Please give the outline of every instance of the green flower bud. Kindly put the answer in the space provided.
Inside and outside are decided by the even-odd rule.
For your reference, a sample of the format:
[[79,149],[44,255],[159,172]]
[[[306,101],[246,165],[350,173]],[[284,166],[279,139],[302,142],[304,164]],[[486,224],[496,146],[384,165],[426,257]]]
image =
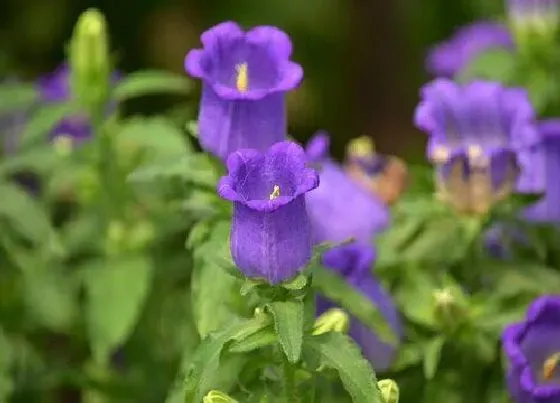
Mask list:
[[95,9],[88,9],[80,16],[74,29],[69,48],[69,60],[71,71],[71,84],[74,96],[85,106],[101,105],[105,103],[109,94],[111,70],[110,61],[110,56],[107,31],[107,24],[105,18],[101,12]]
[[385,403],[398,403],[399,399],[399,389],[397,383],[393,380],[389,379],[385,379],[378,382],[377,384],[380,390]]
[[460,322],[464,318],[466,314],[464,305],[461,302],[461,296],[456,294],[452,288],[447,287],[447,288],[440,289],[433,291],[433,296],[435,307],[435,315],[439,322],[447,326],[452,326]]
[[232,398],[228,395],[227,394],[220,391],[215,390],[211,390],[203,399],[203,403],[238,403],[238,401]]
[[68,157],[72,153],[73,149],[73,138],[69,135],[60,135],[53,139],[52,144],[56,154],[62,157]]
[[350,320],[348,314],[342,310],[337,308],[332,308],[334,309],[330,309],[318,317],[315,322],[312,334],[314,335],[318,335],[330,332],[334,332],[345,333],[348,331],[350,324]]

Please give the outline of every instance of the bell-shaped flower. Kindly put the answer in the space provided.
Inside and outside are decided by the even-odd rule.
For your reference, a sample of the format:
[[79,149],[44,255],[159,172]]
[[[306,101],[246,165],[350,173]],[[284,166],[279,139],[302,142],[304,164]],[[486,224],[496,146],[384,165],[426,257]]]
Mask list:
[[426,59],[426,68],[430,74],[439,77],[443,77],[452,78],[482,53],[494,49],[513,49],[513,39],[506,26],[488,21],[479,21],[469,25],[461,27],[453,34],[451,38],[436,45],[430,50]]
[[307,202],[309,214],[312,223],[314,243],[329,242],[342,242],[351,238],[365,242],[370,242],[374,236],[388,227],[390,222],[390,215],[387,205],[380,199],[363,188],[338,164],[331,159],[328,152],[329,146],[329,136],[323,133],[317,133],[309,142],[306,149],[309,163],[313,165],[319,172],[321,182],[318,188],[307,195]]
[[521,322],[508,325],[502,335],[502,346],[508,363],[507,380],[510,393],[516,403],[555,403],[560,402],[560,295],[549,295],[540,297],[533,302],[529,308],[525,319]]
[[227,161],[228,175],[221,178],[218,185],[218,193],[223,198],[234,203],[230,243],[233,260],[241,272],[248,277],[265,279],[273,285],[291,278],[307,265],[311,257],[312,251],[311,228],[306,208],[305,194],[318,186],[319,178],[315,170],[307,167],[305,152],[298,144],[290,142],[281,142],[270,147],[265,153],[251,149],[241,149],[231,154]]
[[190,50],[185,59],[185,69],[191,76],[202,80],[203,86],[198,122],[199,138],[202,147],[223,160],[231,153],[239,149],[248,148],[264,151],[275,143],[285,140],[287,135],[286,103],[285,94],[299,85],[303,77],[303,71],[300,65],[291,61],[292,44],[288,35],[276,27],[268,26],[258,26],[245,33],[235,22],[224,22],[213,27],[201,35],[202,49]]
[[[399,314],[390,296],[379,283],[372,273],[373,265],[375,261],[375,252],[372,245],[356,242],[346,245],[337,247],[324,253],[322,260],[323,265],[341,276],[352,286],[375,305],[394,332],[400,338],[403,332]],[[361,348],[364,355],[372,364],[377,371],[387,370],[395,357],[396,346],[392,346],[381,341],[372,330],[355,317],[351,317],[350,322],[349,334]],[[333,302],[319,295],[317,302],[317,311],[318,315],[337,306]]]
[[529,149],[539,142],[540,136],[534,125],[534,112],[526,90],[505,88],[495,82],[476,81],[462,86],[447,79],[436,79],[422,88],[421,101],[416,109],[415,120],[416,126],[428,134],[427,158],[436,166],[436,184],[440,197],[460,212],[482,214],[488,211],[494,203],[508,197],[515,188],[519,174],[518,153]]

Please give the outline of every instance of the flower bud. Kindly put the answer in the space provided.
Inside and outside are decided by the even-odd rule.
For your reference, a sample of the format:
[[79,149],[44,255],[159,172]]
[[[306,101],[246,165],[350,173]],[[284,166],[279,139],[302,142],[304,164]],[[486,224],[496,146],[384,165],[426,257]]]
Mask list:
[[141,221],[133,227],[128,235],[128,245],[131,250],[138,250],[142,249],[153,240],[155,235],[154,226],[150,222],[146,221]]
[[106,20],[102,13],[96,9],[88,9],[80,16],[74,29],[69,48],[69,59],[71,70],[71,85],[74,96],[85,106],[91,106],[104,104],[108,96],[110,85],[111,68]]
[[399,389],[397,383],[393,380],[389,379],[385,379],[378,382],[377,384],[381,392],[384,402],[385,403],[398,403],[399,399]]
[[523,52],[527,50],[532,50],[542,45],[546,47],[554,46],[554,39],[556,35],[560,21],[560,0],[507,0],[508,14],[511,28],[514,34],[519,49]]
[[237,400],[236,400],[232,398],[228,395],[220,391],[215,390],[211,390],[203,399],[203,403],[237,403]]
[[318,335],[330,332],[334,332],[345,333],[349,331],[350,320],[348,314],[342,310],[337,308],[333,308],[328,310],[324,313],[319,316],[315,322],[313,330],[313,335]]
[[444,325],[452,326],[462,319],[465,315],[464,306],[460,303],[460,299],[451,288],[444,288],[433,291],[433,297],[435,305],[435,311],[434,313],[437,320]]

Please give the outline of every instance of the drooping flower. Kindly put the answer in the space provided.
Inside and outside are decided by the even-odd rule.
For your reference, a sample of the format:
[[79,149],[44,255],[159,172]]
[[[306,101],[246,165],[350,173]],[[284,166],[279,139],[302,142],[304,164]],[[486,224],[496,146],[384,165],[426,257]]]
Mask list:
[[233,260],[246,277],[263,278],[273,284],[288,280],[307,264],[311,256],[312,248],[311,229],[306,208],[305,194],[319,186],[319,178],[315,170],[306,167],[305,151],[297,143],[283,142],[274,145],[264,153],[251,149],[242,149],[231,154],[227,161],[228,175],[221,178],[218,185],[218,192],[221,197],[234,203],[234,210],[231,231],[231,249]]
[[534,124],[535,114],[525,89],[505,88],[496,82],[474,81],[463,86],[446,79],[437,79],[423,87],[420,102],[415,113],[415,125],[429,135],[427,151],[427,157],[436,167],[436,178],[439,196],[459,211],[467,213],[486,213],[494,203],[507,197],[514,190],[519,172],[517,154],[532,147],[541,140]]
[[314,165],[319,171],[321,182],[318,188],[307,195],[307,202],[309,214],[312,225],[314,243],[329,242],[342,242],[352,238],[365,242],[370,242],[374,235],[386,229],[390,222],[390,216],[388,208],[379,198],[366,191],[357,183],[336,163],[328,156],[329,140],[328,135],[319,132],[309,142],[306,150],[309,163]]
[[507,326],[502,335],[502,344],[509,366],[507,373],[507,379],[510,393],[516,403],[560,403],[560,295],[549,295],[540,297],[529,306],[525,321]]
[[204,48],[191,50],[185,58],[185,69],[192,76],[203,81],[203,90],[200,105],[198,125],[201,146],[206,150],[225,160],[230,153],[242,148],[250,148],[264,151],[272,145],[286,139],[287,129],[285,94],[299,85],[303,77],[303,71],[300,65],[291,61],[292,44],[288,35],[277,28],[270,26],[258,26],[245,33],[235,22],[225,22],[215,26],[202,34],[201,39]]
[[560,222],[560,184],[558,180],[560,173],[560,119],[550,119],[538,123],[537,127],[542,138],[540,142],[529,150],[525,152],[521,153],[519,157],[523,164],[523,168],[518,185],[518,191],[522,193],[544,193],[544,197],[534,205],[527,209],[525,213],[525,217],[532,221],[543,222]]
[[[378,309],[398,337],[402,336],[402,327],[399,314],[390,297],[371,272],[375,259],[375,252],[369,244],[356,242],[351,244],[337,247],[328,251],[323,255],[322,264],[341,276],[352,286],[371,301]],[[387,370],[395,357],[396,347],[383,343],[369,328],[353,316],[350,321],[349,335],[359,344],[365,357],[369,359],[376,370]],[[317,311],[318,315],[337,305],[324,297],[319,296],[317,302]]]
[[364,136],[352,140],[347,148],[346,169],[350,176],[367,190],[388,204],[392,204],[397,201],[400,196],[404,191],[408,183],[408,170],[405,162],[394,156],[383,155],[376,153],[373,141],[370,137]]
[[426,68],[434,76],[451,78],[465,67],[479,55],[489,50],[498,48],[513,49],[513,39],[506,26],[497,23],[486,21],[479,21],[463,27],[457,30],[451,38],[433,47],[429,52],[426,61]]

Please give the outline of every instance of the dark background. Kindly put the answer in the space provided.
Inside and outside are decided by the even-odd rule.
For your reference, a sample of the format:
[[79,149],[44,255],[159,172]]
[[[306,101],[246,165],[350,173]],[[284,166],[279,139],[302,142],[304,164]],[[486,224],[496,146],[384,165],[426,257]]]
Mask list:
[[303,140],[321,127],[333,133],[333,150],[339,157],[348,138],[364,134],[372,135],[380,151],[416,158],[422,156],[424,136],[414,129],[411,122],[419,88],[428,78],[423,68],[425,51],[434,43],[446,38],[459,26],[482,16],[501,15],[503,0],[184,0],[0,0],[0,74],[31,78],[53,69],[64,58],[64,49],[77,16],[88,7],[97,7],[106,14],[119,68],[126,72],[144,68],[160,68],[183,73],[183,59],[188,49],[198,46],[200,33],[217,22],[232,19],[247,27],[264,24],[276,25],[292,35],[295,49],[294,59],[304,65],[305,79],[301,88],[289,96],[291,134]]

